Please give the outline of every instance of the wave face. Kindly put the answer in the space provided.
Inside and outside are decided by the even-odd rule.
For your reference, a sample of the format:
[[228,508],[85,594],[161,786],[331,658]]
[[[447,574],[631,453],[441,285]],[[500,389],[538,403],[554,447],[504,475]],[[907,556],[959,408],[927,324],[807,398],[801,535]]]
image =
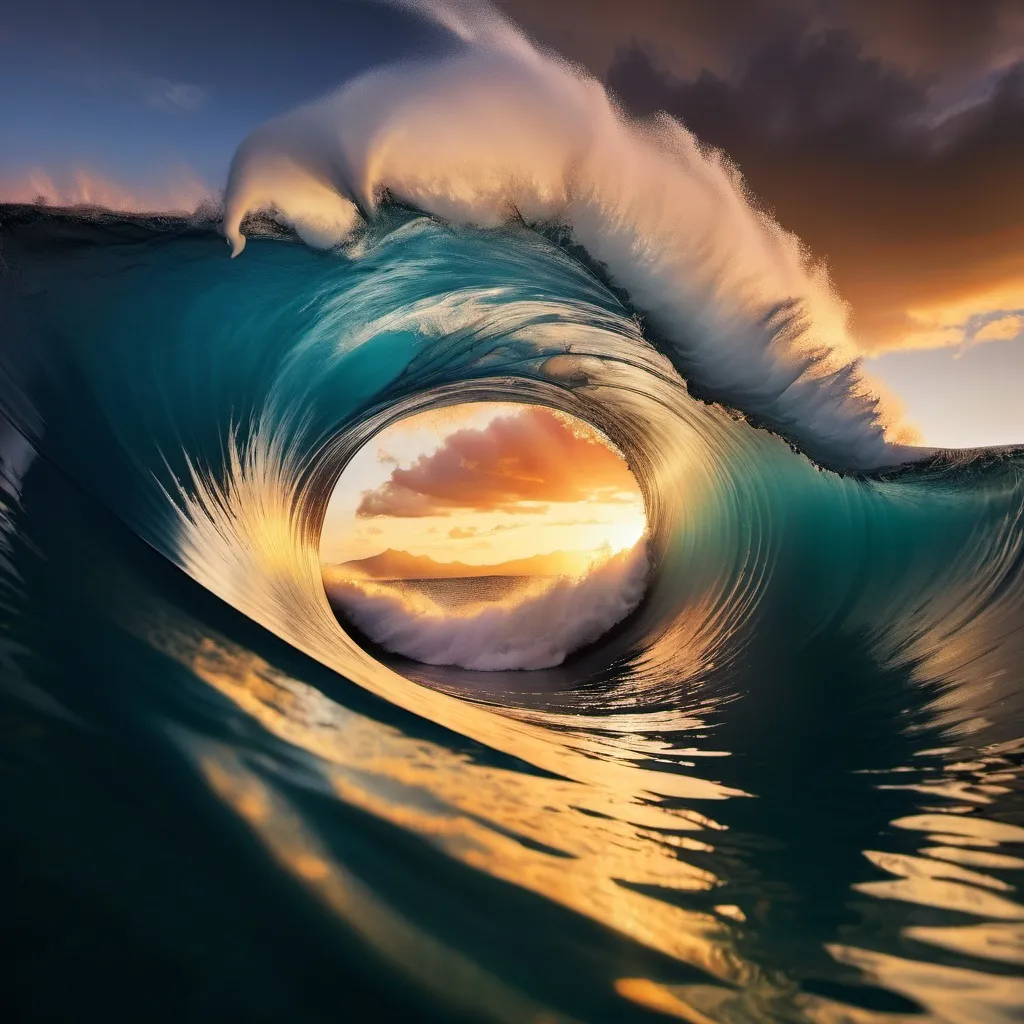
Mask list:
[[[376,1006],[482,1019],[618,1019],[666,1011],[732,1021],[865,1019],[1010,1020],[1020,1002],[1021,908],[1011,887],[1022,858],[1024,455],[1018,450],[952,454],[875,476],[835,475],[724,407],[698,401],[626,304],[559,238],[524,227],[459,228],[392,205],[341,249],[322,252],[251,226],[244,259],[230,261],[212,224],[9,207],[3,211],[3,503],[4,696],[20,783],[9,816],[27,843],[77,850],[57,898],[40,866],[25,884],[30,911],[94,933],[87,896],[98,884],[123,924],[99,928],[95,956],[125,955],[123,927],[138,938],[141,978],[176,970],[174,949],[205,936],[181,984],[201,992],[216,977],[223,1013],[248,1014],[233,949],[277,985],[281,1020],[328,1013],[337,992],[303,982],[310,962]],[[594,423],[625,454],[643,492],[650,523],[648,589],[637,611],[558,667],[503,673],[498,648],[463,670],[405,661],[359,644],[340,627],[325,594],[318,557],[320,524],[335,482],[353,453],[395,418],[448,403],[500,399],[543,403]],[[417,654],[433,662],[475,635],[420,622]],[[533,665],[551,664],[535,625],[507,621],[502,636],[538,641]],[[167,903],[161,881],[174,871],[189,914]],[[194,836],[201,854],[164,846],[167,831]]]
[[[499,22],[448,13],[459,45],[436,62],[385,70],[259,132],[239,151],[228,192],[226,232],[245,253],[230,261],[218,222],[0,206],[0,569],[4,851],[16,873],[17,998],[43,1019],[72,1020],[99,990],[113,1016],[180,1021],[201,1005],[217,1020],[336,1020],[339,1006],[373,1019],[776,1022],[1015,1021],[1024,1002],[1024,909],[1015,886],[1024,866],[1024,448],[940,454],[889,470],[910,453],[887,442],[869,389],[847,357],[840,309],[788,236],[752,212],[728,169],[674,125],[630,125],[594,86],[534,51]],[[359,642],[338,624],[323,584],[317,549],[327,502],[349,458],[388,423],[444,404],[503,400],[548,405],[594,424],[625,456],[643,493],[650,526],[646,562],[610,566],[647,590],[632,614],[571,623],[583,647],[559,663],[536,622],[489,623],[516,648],[511,672],[469,627],[419,623],[415,663]],[[460,149],[494,103],[509,103],[500,132]],[[407,628],[386,604],[366,604],[378,628]],[[559,629],[563,594],[547,595],[542,626]],[[444,667],[454,647],[470,668]]]

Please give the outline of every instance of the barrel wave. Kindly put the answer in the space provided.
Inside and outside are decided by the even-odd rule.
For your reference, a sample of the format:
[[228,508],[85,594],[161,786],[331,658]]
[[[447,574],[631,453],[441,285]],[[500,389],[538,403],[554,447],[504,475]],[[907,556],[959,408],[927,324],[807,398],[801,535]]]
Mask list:
[[[445,10],[453,51],[426,63],[381,69],[258,131],[238,150],[222,209],[183,216],[1,207],[0,586],[6,755],[3,797],[24,914],[88,939],[59,991],[29,973],[18,990],[66,1020],[100,978],[120,979],[111,1011],[177,1020],[201,997],[217,1019],[322,1020],[346,1008],[385,1019],[951,1022],[1014,1021],[1024,1003],[1024,909],[1016,889],[1024,863],[1024,449],[937,452],[912,448],[851,353],[842,305],[794,240],[752,206],[733,170],[674,123],[632,124],[596,84],[533,48],[501,21]],[[649,523],[643,584],[610,630],[538,661],[507,659],[460,668],[392,658],[348,635],[329,606],[317,554],[327,501],[347,461],[382,428],[419,410],[493,399],[545,405],[591,422],[622,451],[643,492]]]

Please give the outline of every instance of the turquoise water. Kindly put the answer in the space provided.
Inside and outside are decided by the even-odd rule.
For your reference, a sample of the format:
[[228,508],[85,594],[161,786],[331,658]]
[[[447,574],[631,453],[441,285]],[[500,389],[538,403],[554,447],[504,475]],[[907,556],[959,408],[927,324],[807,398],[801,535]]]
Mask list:
[[[231,262],[210,224],[6,207],[1,214],[3,337],[0,341],[0,552],[3,853],[16,898],[3,926],[20,1019],[74,1020],[87,1004],[123,1020],[632,1020],[857,1022],[1018,1020],[1024,1000],[1024,878],[1023,457],[1018,449],[941,455],[906,469],[843,475],[823,469],[731,408],[695,400],[667,350],[593,265],[552,233],[457,229],[395,206],[345,248],[318,253],[254,223],[243,258]],[[390,661],[347,636],[326,602],[316,553],[324,508],[348,456],[384,425],[417,408],[502,397],[554,405],[594,422],[625,452],[648,502],[654,571],[644,603],[621,627],[554,670],[480,674]]]

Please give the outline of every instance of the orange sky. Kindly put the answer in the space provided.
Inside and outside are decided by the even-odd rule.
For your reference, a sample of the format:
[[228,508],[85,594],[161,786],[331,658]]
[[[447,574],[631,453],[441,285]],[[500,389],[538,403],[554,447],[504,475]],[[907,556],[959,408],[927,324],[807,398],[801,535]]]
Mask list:
[[327,564],[366,557],[391,547],[443,561],[488,564],[549,552],[597,549],[607,545],[614,551],[632,545],[645,531],[643,499],[622,457],[600,434],[579,420],[540,407],[480,402],[413,416],[382,432],[354,458],[340,479],[329,506],[321,542],[321,560]]

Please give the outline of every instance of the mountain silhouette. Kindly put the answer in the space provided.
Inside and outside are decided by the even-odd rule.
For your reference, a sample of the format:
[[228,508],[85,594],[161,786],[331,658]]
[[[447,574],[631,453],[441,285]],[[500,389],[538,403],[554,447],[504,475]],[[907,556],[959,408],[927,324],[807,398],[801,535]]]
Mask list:
[[405,551],[390,548],[375,555],[326,567],[329,574],[335,578],[410,579],[459,578],[487,576],[537,576],[578,575],[586,571],[594,561],[597,551],[559,551],[486,565],[468,564],[456,561],[449,562],[437,561],[426,555],[415,555]]

